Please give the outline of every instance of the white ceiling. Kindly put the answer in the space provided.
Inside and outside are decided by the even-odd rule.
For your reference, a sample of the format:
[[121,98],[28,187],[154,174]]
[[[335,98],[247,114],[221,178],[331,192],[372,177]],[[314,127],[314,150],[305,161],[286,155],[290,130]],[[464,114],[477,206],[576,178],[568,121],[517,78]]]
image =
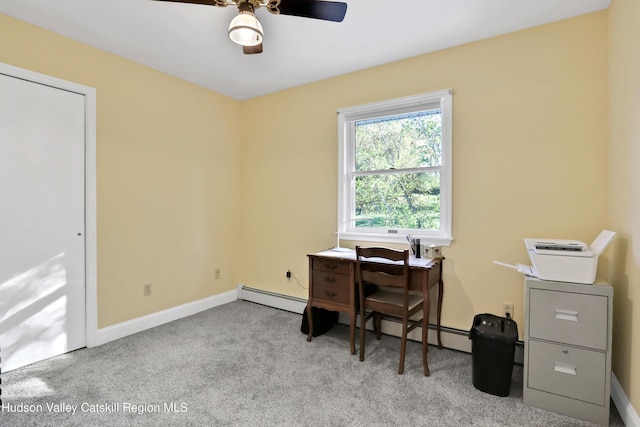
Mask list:
[[150,0],[0,0],[0,12],[175,76],[234,98],[242,100],[390,62],[518,30],[607,8],[611,0],[344,0],[348,5],[346,16],[342,23],[271,14],[263,7],[255,12],[265,31],[264,54],[247,55],[227,37],[228,24],[237,13],[237,8],[163,2]]

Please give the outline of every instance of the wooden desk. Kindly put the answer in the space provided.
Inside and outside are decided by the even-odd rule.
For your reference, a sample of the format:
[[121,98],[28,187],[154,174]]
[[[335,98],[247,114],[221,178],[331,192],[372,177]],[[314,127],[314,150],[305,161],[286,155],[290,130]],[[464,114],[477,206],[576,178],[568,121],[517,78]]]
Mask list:
[[[309,332],[307,340],[311,342],[313,334],[313,324],[312,307],[317,307],[348,314],[350,318],[350,348],[351,354],[356,354],[355,339],[356,320],[358,307],[357,286],[355,282],[356,256],[355,251],[343,252],[329,250],[309,255],[309,295],[307,307],[307,312],[309,323]],[[425,303],[425,312],[423,316],[423,328],[428,327],[429,309],[430,302],[429,289],[438,283],[437,322],[436,327],[438,347],[442,348],[441,337],[441,313],[443,292],[442,269],[443,258],[437,259],[416,258],[412,256],[410,260],[410,290],[422,291]],[[399,268],[391,263],[383,263],[391,269]]]

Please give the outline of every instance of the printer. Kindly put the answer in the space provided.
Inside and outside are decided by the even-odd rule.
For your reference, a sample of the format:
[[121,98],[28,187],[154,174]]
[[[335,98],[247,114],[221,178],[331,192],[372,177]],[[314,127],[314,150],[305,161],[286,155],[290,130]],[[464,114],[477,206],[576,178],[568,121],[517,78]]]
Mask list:
[[[537,277],[543,280],[569,282],[585,284],[593,284],[596,278],[597,264],[599,255],[606,249],[616,235],[613,231],[603,230],[590,245],[576,240],[552,239],[525,238],[524,243],[533,266],[518,264],[514,267],[520,272],[530,276]],[[497,264],[513,267],[502,263]]]

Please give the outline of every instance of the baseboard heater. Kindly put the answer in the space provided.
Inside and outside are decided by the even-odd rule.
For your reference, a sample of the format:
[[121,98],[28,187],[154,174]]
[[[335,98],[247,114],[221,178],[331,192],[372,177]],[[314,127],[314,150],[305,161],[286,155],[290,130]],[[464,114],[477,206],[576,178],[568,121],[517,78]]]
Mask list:
[[264,290],[250,287],[241,284],[237,286],[238,294],[238,299],[252,302],[271,307],[300,314],[302,314],[307,303],[307,299],[296,297],[286,295]]
[[[295,297],[246,286],[241,284],[237,286],[238,294],[238,299],[256,303],[275,308],[300,314],[302,314],[308,300],[304,298]],[[468,331],[447,327],[441,327],[441,338],[444,347],[464,352],[471,353],[471,341],[468,337]],[[383,321],[382,332],[389,335],[400,336],[401,330],[401,326],[396,323]],[[519,341],[516,347],[515,362],[523,364],[523,343]],[[437,337],[435,331],[436,325],[430,323],[429,344],[437,345]],[[421,332],[419,328],[409,334],[409,338],[417,341],[421,341]],[[341,312],[339,319],[339,323],[349,325],[349,317]]]

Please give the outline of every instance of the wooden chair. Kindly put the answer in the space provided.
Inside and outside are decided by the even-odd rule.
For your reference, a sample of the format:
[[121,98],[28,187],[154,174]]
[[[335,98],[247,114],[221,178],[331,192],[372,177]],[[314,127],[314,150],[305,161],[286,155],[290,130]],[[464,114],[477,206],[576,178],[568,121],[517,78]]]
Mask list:
[[[385,319],[402,323],[401,347],[398,374],[403,374],[406,349],[407,334],[417,327],[422,325],[422,318],[415,320],[410,318],[422,311],[424,306],[424,299],[422,295],[414,294],[409,292],[409,250],[399,251],[380,247],[364,248],[357,246],[356,251],[357,260],[356,267],[356,277],[359,293],[359,307],[361,318],[360,361],[364,361],[366,325],[367,321],[373,317],[374,321],[373,327],[377,340],[381,339],[381,320]],[[422,351],[424,375],[428,377],[429,373],[427,359],[427,328],[422,329]],[[367,263],[367,258],[377,258],[375,263]],[[380,258],[387,261],[389,265],[381,265]]]

